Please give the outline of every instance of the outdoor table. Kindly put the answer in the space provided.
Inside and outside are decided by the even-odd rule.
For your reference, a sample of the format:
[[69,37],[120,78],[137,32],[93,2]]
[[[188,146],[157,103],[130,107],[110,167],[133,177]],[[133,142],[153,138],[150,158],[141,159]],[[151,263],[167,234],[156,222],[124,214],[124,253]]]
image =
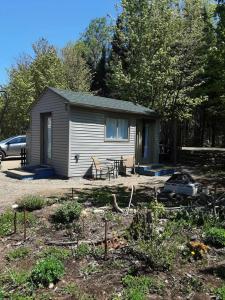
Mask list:
[[118,158],[120,159],[114,158],[107,158],[108,161],[112,161],[114,163],[114,167],[116,172],[116,176],[117,178],[120,172],[120,168],[124,160],[125,162],[126,160],[127,159]]

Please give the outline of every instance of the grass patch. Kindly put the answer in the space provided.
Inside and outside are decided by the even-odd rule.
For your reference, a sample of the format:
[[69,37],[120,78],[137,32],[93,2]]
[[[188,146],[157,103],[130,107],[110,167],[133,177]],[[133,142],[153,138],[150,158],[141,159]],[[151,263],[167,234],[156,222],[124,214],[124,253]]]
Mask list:
[[145,276],[139,276],[135,277],[130,275],[126,275],[123,279],[122,277],[122,282],[125,288],[124,293],[125,299],[130,300],[143,300],[149,293],[153,293],[162,294],[164,290],[164,284],[159,280],[153,277]]
[[30,250],[26,247],[20,247],[10,251],[6,256],[7,260],[11,261],[24,258],[30,253]]
[[65,293],[70,295],[71,297],[71,299],[78,300],[95,300],[97,299],[93,296],[82,291],[80,287],[74,283],[71,283],[67,285],[63,290]]
[[[3,237],[8,235],[12,233],[13,232],[13,228],[14,212],[11,210],[6,210],[5,212],[0,215],[0,237]],[[36,223],[36,219],[34,215],[32,213],[28,213],[27,216],[27,224],[28,226],[32,226]],[[24,221],[23,213],[21,212],[22,213],[17,213],[17,218],[18,228],[20,228]]]
[[216,246],[223,247],[225,246],[225,229],[221,228],[214,227],[209,229],[206,232],[206,238],[207,242]]
[[71,251],[67,249],[55,247],[49,247],[45,249],[41,252],[40,257],[43,258],[49,257],[53,257],[59,260],[63,260],[61,261],[68,259],[70,256],[71,258]]

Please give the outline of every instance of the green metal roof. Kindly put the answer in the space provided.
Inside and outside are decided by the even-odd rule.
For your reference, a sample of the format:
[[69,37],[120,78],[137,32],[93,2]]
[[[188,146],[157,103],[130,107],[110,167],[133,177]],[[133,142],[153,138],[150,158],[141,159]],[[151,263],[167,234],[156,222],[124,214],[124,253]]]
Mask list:
[[134,104],[133,102],[103,97],[95,96],[91,95],[87,93],[76,92],[65,90],[49,87],[48,89],[54,92],[69,102],[70,104],[79,106],[83,107],[99,109],[104,110],[124,112],[128,113],[145,115],[148,116],[152,116],[157,117],[157,113],[153,110],[138,104]]

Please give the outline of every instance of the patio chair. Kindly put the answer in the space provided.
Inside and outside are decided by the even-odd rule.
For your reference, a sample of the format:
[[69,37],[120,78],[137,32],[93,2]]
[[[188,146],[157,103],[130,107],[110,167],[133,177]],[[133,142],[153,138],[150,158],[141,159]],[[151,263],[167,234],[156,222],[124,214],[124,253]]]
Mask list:
[[93,165],[95,169],[95,179],[98,179],[98,176],[101,180],[103,175],[109,176],[108,177],[110,182],[111,176],[112,174],[115,179],[115,169],[113,165],[111,164],[104,163],[99,161],[99,159],[94,156],[92,156]]
[[131,173],[133,170],[134,175],[136,173],[135,170],[135,157],[132,155],[128,155],[126,156],[121,156],[121,158],[123,161],[123,167],[124,173],[126,176],[126,171],[127,169],[131,169]]

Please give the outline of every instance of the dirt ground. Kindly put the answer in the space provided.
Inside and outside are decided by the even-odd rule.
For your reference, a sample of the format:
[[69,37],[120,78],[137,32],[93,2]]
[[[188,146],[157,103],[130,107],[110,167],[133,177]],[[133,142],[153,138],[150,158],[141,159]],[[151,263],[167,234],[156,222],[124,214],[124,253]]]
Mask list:
[[59,195],[66,192],[71,188],[89,188],[101,186],[110,186],[119,185],[128,187],[134,185],[146,184],[153,187],[156,186],[162,186],[163,184],[169,177],[166,176],[162,177],[155,177],[141,176],[135,175],[113,179],[109,182],[108,180],[99,180],[73,179],[66,180],[58,179],[27,180],[19,180],[7,177],[4,171],[8,169],[18,168],[20,165],[20,161],[15,159],[9,159],[2,162],[2,168],[0,172],[0,213],[7,207],[13,204],[17,200],[26,195],[36,194],[41,195],[47,196],[52,195]]

